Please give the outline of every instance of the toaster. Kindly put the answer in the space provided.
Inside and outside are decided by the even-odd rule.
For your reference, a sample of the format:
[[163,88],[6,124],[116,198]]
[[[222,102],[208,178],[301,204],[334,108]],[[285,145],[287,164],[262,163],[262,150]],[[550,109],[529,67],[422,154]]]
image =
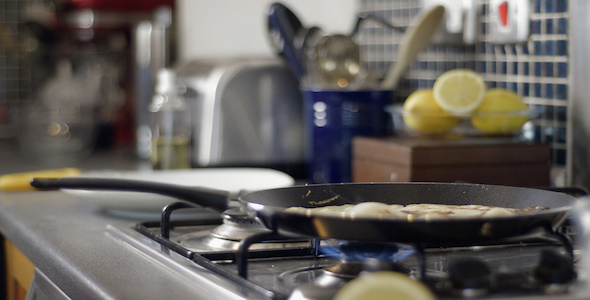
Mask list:
[[179,85],[187,87],[187,95],[193,94],[195,109],[194,118],[192,162],[193,167],[267,167],[282,170],[297,178],[305,173],[303,109],[303,100],[298,81],[282,61],[277,59],[239,58],[234,59],[206,60],[191,61],[176,68]]

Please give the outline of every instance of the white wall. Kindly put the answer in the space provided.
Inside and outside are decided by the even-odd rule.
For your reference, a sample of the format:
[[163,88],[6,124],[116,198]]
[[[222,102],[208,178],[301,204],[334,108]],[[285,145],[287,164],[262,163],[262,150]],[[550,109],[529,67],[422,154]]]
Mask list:
[[[177,0],[177,10],[179,58],[180,62],[203,58],[221,58],[241,56],[273,56],[274,52],[267,36],[266,26],[267,22],[267,13],[270,5],[277,1],[267,0]],[[357,10],[357,0],[285,0],[281,2],[291,9],[306,27],[318,26],[327,33],[349,33],[354,24]]]

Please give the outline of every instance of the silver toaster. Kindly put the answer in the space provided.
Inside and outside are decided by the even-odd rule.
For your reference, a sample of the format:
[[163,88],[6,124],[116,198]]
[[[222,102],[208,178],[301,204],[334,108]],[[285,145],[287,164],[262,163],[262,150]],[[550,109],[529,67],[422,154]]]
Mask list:
[[188,93],[193,92],[195,101],[195,120],[193,141],[193,166],[198,167],[232,167],[239,166],[262,167],[271,167],[291,173],[304,173],[304,155],[303,99],[296,79],[281,61],[274,59],[249,59],[204,60],[192,61],[177,68],[179,83],[186,86]]

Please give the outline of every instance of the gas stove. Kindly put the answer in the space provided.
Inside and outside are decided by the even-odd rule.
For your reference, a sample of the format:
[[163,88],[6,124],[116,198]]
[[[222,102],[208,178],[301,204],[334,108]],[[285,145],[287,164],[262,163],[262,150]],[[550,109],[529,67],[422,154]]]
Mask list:
[[374,243],[334,240],[304,239],[281,236],[263,227],[257,222],[242,214],[239,209],[231,209],[220,215],[205,213],[182,219],[173,219],[173,212],[194,206],[179,201],[164,208],[161,220],[140,222],[133,227],[108,226],[110,235],[144,253],[165,267],[178,273],[183,280],[190,280],[201,287],[224,292],[227,299],[332,299],[339,289],[355,278],[377,271],[390,271],[399,272],[424,283],[441,299],[581,299],[586,299],[586,275],[579,262],[583,254],[572,241],[573,234],[569,226],[563,227],[557,232],[546,232],[504,241],[492,241],[483,245],[464,244],[442,245],[411,245],[396,243]]

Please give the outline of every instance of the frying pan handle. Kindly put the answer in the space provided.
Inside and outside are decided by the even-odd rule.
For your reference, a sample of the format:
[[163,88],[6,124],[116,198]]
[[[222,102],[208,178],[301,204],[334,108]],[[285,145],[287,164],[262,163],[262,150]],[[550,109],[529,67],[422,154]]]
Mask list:
[[56,179],[40,178],[35,178],[31,180],[31,185],[36,188],[41,189],[59,189],[63,188],[70,189],[101,190],[141,192],[153,193],[172,197],[189,202],[221,212],[225,211],[228,207],[229,203],[229,192],[207,188],[199,187],[188,187],[170,184],[136,180],[97,178],[87,178],[65,177]]

